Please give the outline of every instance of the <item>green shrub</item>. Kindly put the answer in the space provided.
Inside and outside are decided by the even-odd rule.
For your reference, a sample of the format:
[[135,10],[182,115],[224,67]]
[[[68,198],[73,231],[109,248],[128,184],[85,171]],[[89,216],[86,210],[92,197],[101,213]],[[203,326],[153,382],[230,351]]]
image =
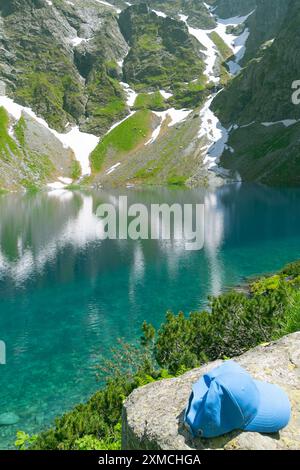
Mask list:
[[22,431],[18,431],[17,434],[16,438],[15,445],[19,450],[26,450],[34,444],[37,439],[37,435],[33,435],[31,436],[28,434]]
[[274,336],[275,339],[279,338],[284,335],[289,334],[296,332],[300,330],[300,291],[299,290],[295,291],[291,291],[289,295],[288,302],[284,317],[281,320],[278,325],[276,334]]
[[[80,438],[75,441],[73,450],[119,450],[121,447],[121,426],[119,423],[115,428],[115,432],[114,436],[110,439],[109,438],[103,439],[98,439],[92,435],[86,435]],[[116,436],[119,436],[117,440]]]
[[206,311],[193,313],[186,317],[181,313],[177,316],[172,313],[168,313],[166,321],[158,332],[155,350],[156,361],[175,375],[181,367],[192,368],[206,362],[227,356],[232,357],[240,354],[262,342],[269,341],[272,336],[274,325],[278,319],[283,317],[286,303],[286,293],[283,287],[267,296],[257,295],[248,298],[245,294],[232,291],[211,300],[210,311]]
[[300,261],[296,261],[285,266],[281,272],[280,274],[293,277],[300,276]]
[[259,281],[255,282],[251,285],[251,291],[255,294],[264,294],[270,291],[273,291],[278,289],[281,281],[280,275],[276,275],[274,276],[260,279]]

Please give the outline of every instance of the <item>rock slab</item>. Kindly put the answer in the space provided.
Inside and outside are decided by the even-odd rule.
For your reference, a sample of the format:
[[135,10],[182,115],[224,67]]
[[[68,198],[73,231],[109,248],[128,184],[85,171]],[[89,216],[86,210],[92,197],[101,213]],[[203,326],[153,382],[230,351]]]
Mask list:
[[292,407],[292,417],[288,426],[279,433],[268,435],[238,431],[233,432],[217,438],[209,439],[193,438],[183,426],[183,415],[191,390],[192,385],[201,376],[220,364],[222,361],[212,362],[200,368],[192,370],[177,378],[159,381],[137,389],[132,393],[124,403],[123,414],[122,446],[124,450],[208,450],[212,449],[225,450],[300,450],[300,332],[286,336],[278,341],[263,345],[251,350],[235,359],[244,368],[255,378],[277,384],[286,391],[290,399]]

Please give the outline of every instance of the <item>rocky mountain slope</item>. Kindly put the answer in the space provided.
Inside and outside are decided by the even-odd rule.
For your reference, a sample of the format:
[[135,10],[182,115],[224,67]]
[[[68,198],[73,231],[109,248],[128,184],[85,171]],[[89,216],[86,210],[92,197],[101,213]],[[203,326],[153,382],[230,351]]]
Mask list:
[[[273,183],[279,182],[272,170],[265,174],[264,167],[281,161],[280,175],[286,164],[285,150],[287,146],[292,155],[286,175],[296,164],[297,128],[280,128],[280,142],[273,148],[276,126],[257,130],[255,124],[251,141],[255,149],[246,145],[245,130],[235,128],[251,122],[275,121],[285,119],[298,119],[299,108],[291,104],[290,95],[291,78],[297,79],[297,57],[286,44],[297,41],[298,11],[295,0],[206,0],[133,0],[129,3],[122,0],[0,0],[0,107],[1,111],[0,188],[15,189],[20,187],[35,188],[48,184],[60,189],[71,182],[107,186],[141,184],[201,185],[219,181],[221,177],[252,179]],[[253,166],[252,160],[255,153],[259,154]],[[18,135],[21,128],[25,137]]]
[[299,142],[299,131],[300,107],[292,102],[293,83],[300,75],[299,47],[300,43],[299,29],[300,17],[300,4],[293,0],[288,2],[259,0],[255,14],[251,18],[251,22],[255,23],[261,31],[263,27],[262,19],[264,10],[267,6],[272,7],[274,14],[267,22],[272,21],[269,34],[264,33],[263,41],[268,40],[257,52],[254,58],[246,64],[240,75],[231,82],[227,89],[218,95],[213,104],[213,108],[225,127],[231,129],[228,145],[230,149],[223,154],[221,161],[221,165],[239,172],[243,180],[255,180],[270,184],[289,184],[298,185],[300,181],[299,170],[300,163]]

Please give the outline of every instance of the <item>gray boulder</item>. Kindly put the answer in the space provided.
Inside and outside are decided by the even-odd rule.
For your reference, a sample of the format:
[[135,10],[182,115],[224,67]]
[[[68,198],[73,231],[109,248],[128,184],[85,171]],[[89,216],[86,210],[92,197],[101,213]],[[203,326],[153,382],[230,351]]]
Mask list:
[[19,418],[15,413],[11,412],[7,412],[0,415],[0,426],[8,426],[13,425],[19,422]]
[[137,389],[125,401],[123,409],[123,424],[122,447],[127,450],[193,450],[200,449],[239,450],[293,450],[300,449],[300,332],[282,338],[279,341],[263,345],[249,351],[235,360],[257,379],[277,384],[288,393],[292,406],[292,418],[287,428],[276,434],[270,435],[264,435],[257,433],[247,433],[238,431],[213,439],[193,439],[183,426],[183,415],[191,390],[192,384],[205,373],[220,364],[222,361],[216,361],[199,368],[190,371],[178,378],[159,381]]

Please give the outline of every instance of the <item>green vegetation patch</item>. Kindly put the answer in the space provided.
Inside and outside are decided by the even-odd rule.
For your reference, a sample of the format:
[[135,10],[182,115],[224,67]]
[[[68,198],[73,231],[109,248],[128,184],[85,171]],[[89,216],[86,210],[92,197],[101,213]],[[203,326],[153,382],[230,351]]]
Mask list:
[[157,111],[161,111],[167,108],[165,101],[163,97],[159,91],[151,93],[140,93],[137,97],[134,104],[134,108],[138,110],[141,109],[149,109]]
[[185,186],[186,181],[188,180],[188,176],[174,175],[170,175],[167,180],[167,184],[170,186]]
[[177,109],[181,109],[186,108],[191,109],[195,108],[199,106],[203,103],[210,92],[205,83],[207,81],[203,78],[202,78],[187,84],[177,83],[173,84],[173,96],[169,99],[169,103]]
[[9,161],[11,160],[13,155],[19,155],[20,153],[17,145],[13,138],[9,135],[8,131],[9,123],[9,118],[8,114],[4,108],[0,106],[0,156],[2,160]]
[[[84,129],[99,136],[103,130],[108,130],[112,124],[126,116],[127,110],[125,101],[124,92],[118,80],[108,75],[106,67],[99,66],[100,68],[92,73],[88,79],[87,90],[89,97],[86,108],[87,121]],[[108,69],[111,69],[111,64]]]
[[59,77],[45,72],[31,70],[24,72],[15,92],[16,99],[23,104],[31,106],[38,114],[42,114],[48,123],[50,127],[63,131],[67,122],[68,116],[64,110],[64,89],[62,81]]
[[90,159],[91,159],[92,170],[94,173],[99,172],[105,159],[108,154],[121,155],[133,151],[139,144],[143,142],[148,135],[151,125],[151,111],[144,109],[138,111],[133,115],[124,121],[103,138],[91,155]]
[[76,160],[75,159],[72,163],[71,168],[71,178],[74,180],[78,180],[82,174],[81,167],[80,163]]
[[21,117],[14,127],[14,133],[18,140],[21,146],[24,147],[25,145],[25,138],[26,122],[24,117],[22,115]]
[[233,55],[233,51],[232,50],[224,41],[219,35],[216,31],[212,31],[209,35],[212,41],[213,41],[221,55],[224,61],[228,59]]
[[8,114],[4,108],[0,106],[0,161],[2,160],[11,167],[14,168],[18,177],[18,183],[27,190],[33,192],[39,189],[42,183],[49,179],[49,177],[55,173],[55,166],[48,156],[29,151],[26,145],[25,138],[26,122],[22,115],[19,121],[15,124],[14,128],[15,140],[8,134],[9,118]]

